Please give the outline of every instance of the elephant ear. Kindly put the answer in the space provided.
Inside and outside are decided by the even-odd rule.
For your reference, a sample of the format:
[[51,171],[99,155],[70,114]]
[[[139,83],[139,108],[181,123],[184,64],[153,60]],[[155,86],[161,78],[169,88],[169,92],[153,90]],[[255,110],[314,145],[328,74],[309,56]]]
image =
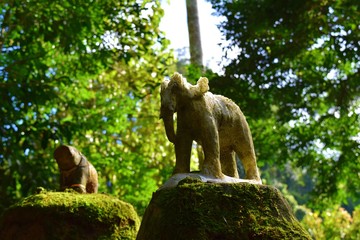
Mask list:
[[171,90],[172,91],[187,97],[192,98],[197,98],[203,96],[209,89],[208,80],[206,77],[202,77],[198,80],[196,85],[193,85],[189,83],[184,79],[182,75],[176,72],[175,72],[171,78],[170,82],[168,86]]
[[208,84],[209,82],[207,78],[206,77],[202,77],[197,81],[197,85],[199,89],[199,90],[202,94],[207,93],[205,92],[209,91],[209,84]]
[[168,80],[164,80],[161,84],[161,92],[164,92],[166,88],[167,88],[170,81]]
[[173,89],[173,87],[177,88],[176,87],[180,88],[184,85],[184,81],[185,81],[182,76],[182,75],[177,72],[175,72],[171,78],[169,86],[170,85]]
[[205,77],[201,77],[197,82],[197,84],[189,88],[189,94],[191,98],[201,97],[202,96],[209,90],[208,79]]

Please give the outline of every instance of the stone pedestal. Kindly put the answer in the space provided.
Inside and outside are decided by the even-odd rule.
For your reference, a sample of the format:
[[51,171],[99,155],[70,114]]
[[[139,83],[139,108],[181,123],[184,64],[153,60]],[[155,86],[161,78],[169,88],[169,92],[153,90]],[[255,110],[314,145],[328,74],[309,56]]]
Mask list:
[[35,240],[71,239],[75,240],[80,239],[135,239],[140,223],[138,216],[133,207],[133,206],[118,199],[104,194],[81,194],[74,192],[49,192],[43,191],[38,194],[26,198],[20,202],[14,205],[6,211],[0,220],[0,239],[5,240],[11,240],[13,239],[22,240],[37,239]]
[[223,240],[230,239],[312,239],[309,235],[301,226],[294,216],[288,204],[281,194],[276,188],[269,186],[245,183],[205,183],[200,180],[191,178],[185,178],[175,187],[161,189],[154,193],[151,201],[145,212],[136,240],[183,240],[197,239],[195,240],[210,239],[219,239]]

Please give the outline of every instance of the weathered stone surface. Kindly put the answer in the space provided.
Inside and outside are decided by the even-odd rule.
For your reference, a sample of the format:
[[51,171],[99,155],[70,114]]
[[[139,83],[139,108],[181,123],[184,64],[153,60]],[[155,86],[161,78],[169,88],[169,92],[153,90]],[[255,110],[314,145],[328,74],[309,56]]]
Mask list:
[[172,239],[170,240],[191,239],[219,239],[224,240],[237,239],[312,239],[309,235],[301,226],[294,216],[288,204],[279,191],[274,187],[262,185],[245,183],[204,183],[197,179],[187,178],[179,182],[178,186],[174,188],[168,188],[162,189],[154,193],[151,201],[144,215],[137,238],[139,240],[151,240]]
[[180,181],[181,181],[186,178],[191,178],[195,180],[198,180],[205,183],[241,183],[258,184],[262,184],[261,180],[247,179],[243,179],[231,177],[224,175],[224,177],[220,179],[212,176],[202,174],[199,172],[193,172],[189,173],[181,173],[175,174],[164,183],[160,188],[160,189],[171,188],[176,187]]
[[75,239],[135,239],[140,223],[138,216],[133,207],[133,206],[118,199],[104,194],[79,194],[75,192],[49,192],[43,191],[38,194],[28,197],[11,207],[5,212],[0,221],[0,239],[5,240],[15,239],[20,240],[39,239]]

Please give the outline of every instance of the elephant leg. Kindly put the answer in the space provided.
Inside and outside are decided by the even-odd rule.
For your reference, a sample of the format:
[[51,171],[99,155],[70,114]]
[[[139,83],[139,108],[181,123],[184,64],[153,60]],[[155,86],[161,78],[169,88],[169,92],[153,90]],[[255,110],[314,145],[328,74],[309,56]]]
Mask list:
[[204,158],[203,169],[201,170],[204,174],[212,176],[216,178],[220,178],[220,179],[224,178],[224,175],[221,170],[220,159],[220,155],[219,138],[217,129],[214,127],[210,127],[205,131],[202,132],[205,133],[202,138],[202,145],[204,154]]
[[235,156],[235,152],[233,151],[229,148],[225,149],[220,149],[220,155],[221,167],[222,173],[228,176],[232,177],[239,178],[239,176],[237,168]]
[[235,151],[238,155],[239,156],[242,163],[245,171],[246,179],[252,179],[261,181],[259,173],[257,166],[255,153],[251,144],[250,143],[248,147],[243,145],[239,146],[235,146]]
[[176,161],[175,168],[173,172],[173,174],[180,173],[189,173],[190,171],[190,159],[191,153],[192,141],[193,141],[190,135],[191,134],[182,134],[182,131],[177,131],[179,132],[176,137],[175,146]]

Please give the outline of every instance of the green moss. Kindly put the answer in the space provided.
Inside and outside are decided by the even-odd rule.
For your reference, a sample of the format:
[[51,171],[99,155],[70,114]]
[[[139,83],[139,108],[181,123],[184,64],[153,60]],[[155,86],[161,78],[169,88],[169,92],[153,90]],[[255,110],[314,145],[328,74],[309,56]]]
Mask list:
[[[24,224],[28,225],[32,223],[36,224],[37,228],[41,228],[46,239],[70,239],[84,239],[135,239],[136,234],[140,224],[139,219],[134,209],[131,205],[111,196],[103,194],[79,194],[73,191],[65,192],[53,192],[41,191],[40,193],[26,198],[13,206],[5,212],[1,225],[3,230],[18,224]],[[30,229],[35,226],[29,226]]]
[[[165,235],[173,239],[311,239],[307,232],[303,229],[292,213],[291,209],[278,190],[269,186],[249,184],[245,183],[227,184],[215,184],[203,183],[199,180],[186,178],[180,182],[176,188],[161,190],[155,193],[151,202],[145,213],[138,237],[138,239],[166,239]],[[161,229],[158,233],[150,234],[145,233],[146,225],[150,225],[151,229]]]

